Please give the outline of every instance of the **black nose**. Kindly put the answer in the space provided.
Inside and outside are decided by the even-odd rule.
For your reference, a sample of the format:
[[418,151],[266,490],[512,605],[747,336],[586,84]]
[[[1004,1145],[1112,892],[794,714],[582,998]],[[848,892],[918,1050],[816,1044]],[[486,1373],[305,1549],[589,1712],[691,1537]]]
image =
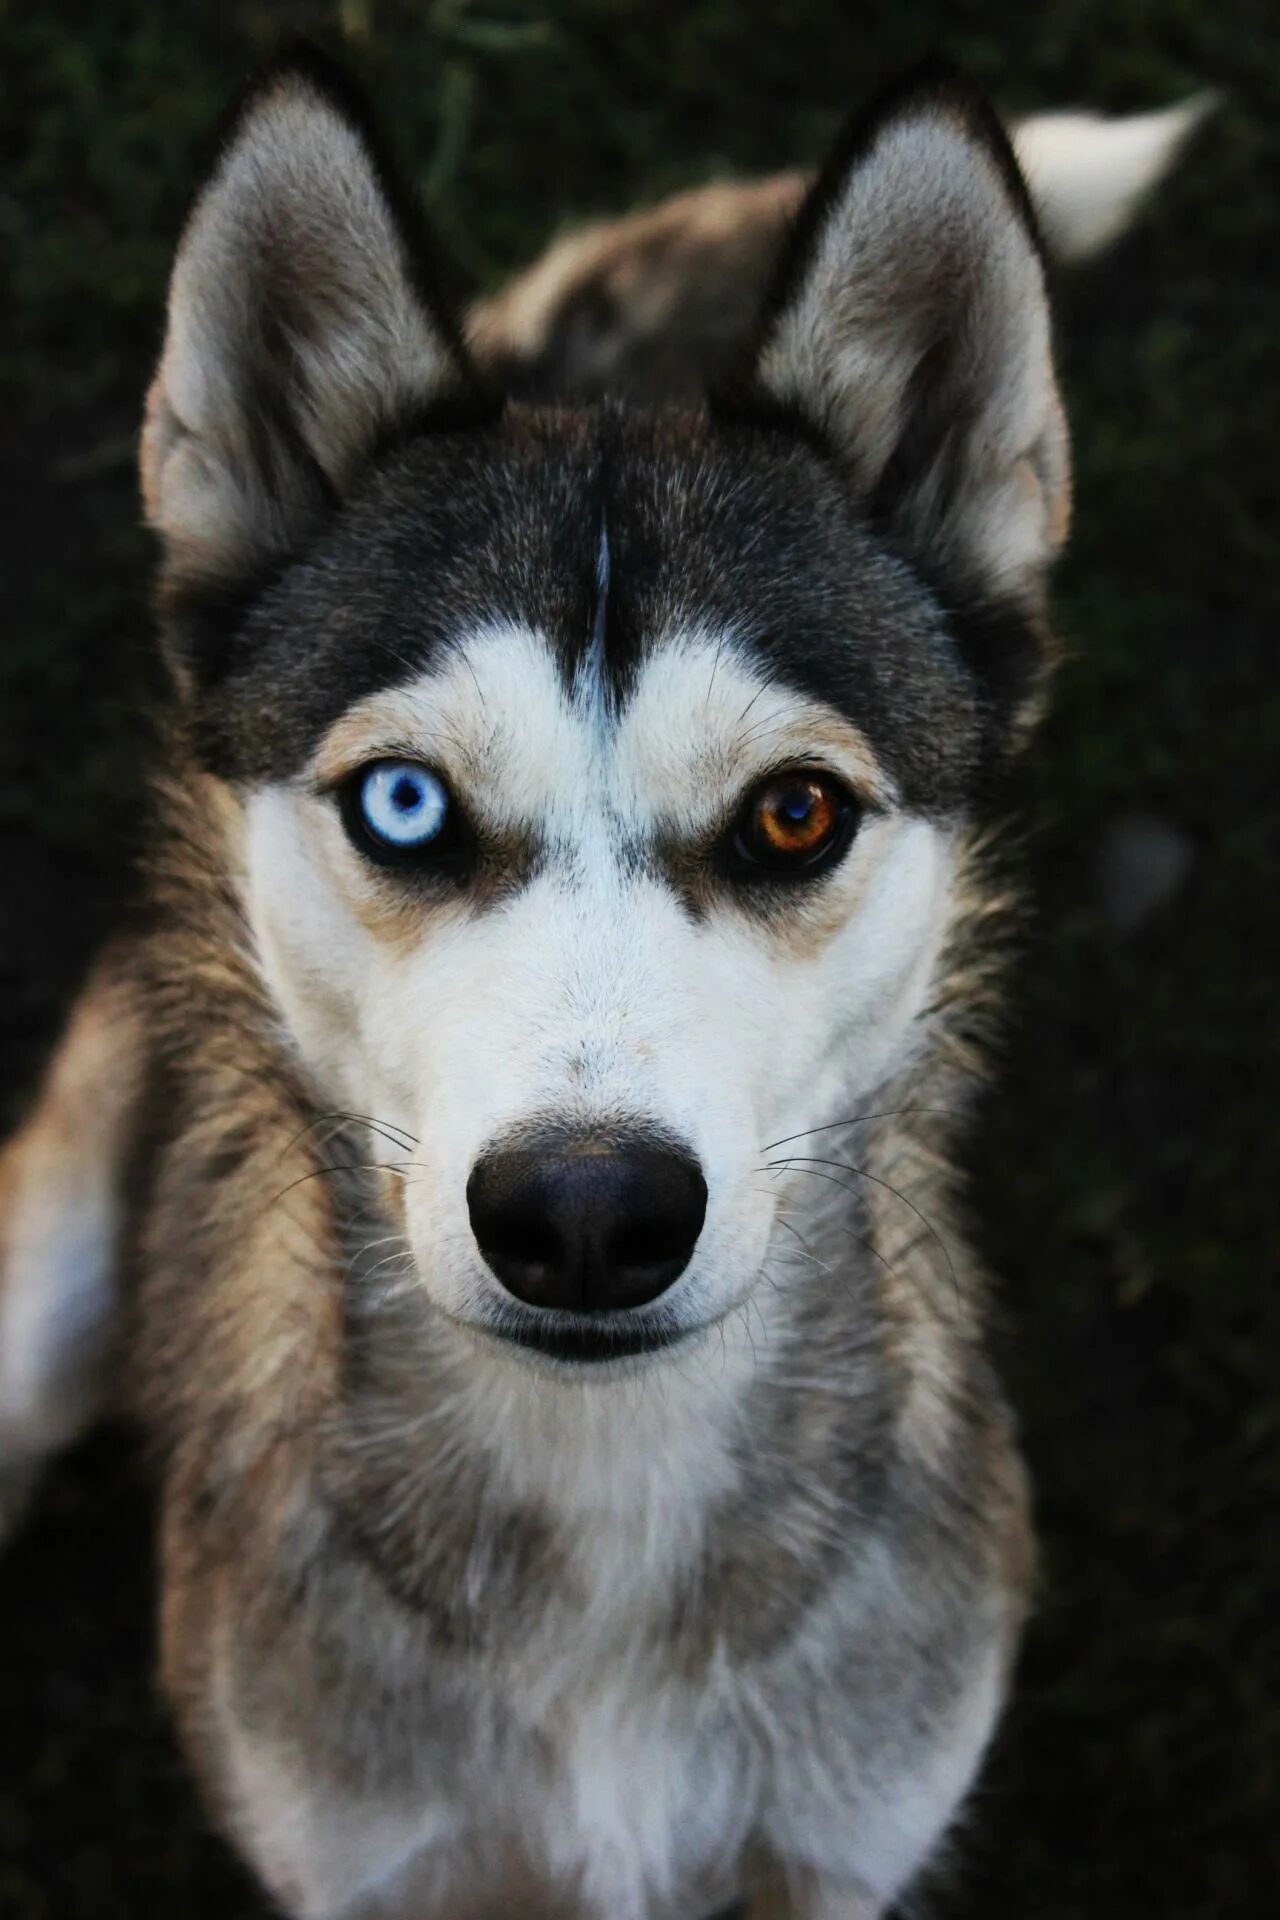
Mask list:
[[546,1145],[528,1144],[489,1153],[477,1163],[468,1182],[467,1197],[473,1231],[486,1262],[511,1294],[531,1305],[588,1313],[634,1308],[652,1300],[669,1288],[688,1264],[704,1222],[708,1190],[697,1163],[684,1151],[642,1139],[568,1140],[559,1135]]

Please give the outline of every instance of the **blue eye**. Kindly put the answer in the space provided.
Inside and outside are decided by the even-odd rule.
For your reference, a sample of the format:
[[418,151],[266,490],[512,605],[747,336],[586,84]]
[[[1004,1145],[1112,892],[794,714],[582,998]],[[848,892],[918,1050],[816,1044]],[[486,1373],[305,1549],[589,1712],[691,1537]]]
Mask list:
[[427,767],[406,761],[382,761],[367,767],[352,783],[359,825],[374,844],[389,851],[407,853],[424,850],[441,841],[450,822],[451,803],[444,785]]

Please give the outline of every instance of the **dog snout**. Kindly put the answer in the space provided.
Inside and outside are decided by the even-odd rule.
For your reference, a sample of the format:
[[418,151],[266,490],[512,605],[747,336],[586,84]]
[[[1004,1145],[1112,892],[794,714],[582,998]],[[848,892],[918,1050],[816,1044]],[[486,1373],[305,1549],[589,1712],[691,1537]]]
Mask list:
[[641,1136],[573,1139],[557,1138],[489,1151],[477,1163],[467,1184],[467,1199],[473,1231],[484,1260],[505,1288],[518,1299],[533,1306],[591,1314],[640,1307],[667,1291],[688,1265],[704,1223],[708,1189],[697,1161],[683,1147]]

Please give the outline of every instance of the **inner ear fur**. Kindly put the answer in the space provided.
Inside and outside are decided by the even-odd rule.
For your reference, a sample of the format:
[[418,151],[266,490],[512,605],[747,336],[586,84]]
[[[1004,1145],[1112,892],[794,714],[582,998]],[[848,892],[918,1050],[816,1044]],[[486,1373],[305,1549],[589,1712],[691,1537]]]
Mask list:
[[243,102],[181,236],[170,285],[164,349],[148,400],[140,455],[146,516],[163,539],[168,583],[175,590],[227,595],[239,581],[268,574],[303,543],[350,486],[371,450],[402,422],[433,410],[490,409],[494,402],[465,355],[456,326],[429,285],[412,208],[396,184],[365,112],[345,81],[316,55],[295,53],[272,69]]
[[1038,605],[1045,570],[1064,540],[1069,517],[1068,438],[1053,366],[1043,259],[1031,202],[1003,127],[982,98],[952,70],[932,66],[910,75],[851,127],[802,206],[742,380],[730,401],[797,415],[833,451],[861,504],[958,604]]

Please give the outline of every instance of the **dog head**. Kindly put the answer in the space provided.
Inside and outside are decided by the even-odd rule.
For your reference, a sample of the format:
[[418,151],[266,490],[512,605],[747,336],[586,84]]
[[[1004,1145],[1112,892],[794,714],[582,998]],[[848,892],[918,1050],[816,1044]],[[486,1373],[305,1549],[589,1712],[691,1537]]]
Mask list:
[[957,841],[984,777],[1027,719],[1044,665],[1041,590],[1067,521],[1067,456],[1034,219],[1003,131],[960,81],[934,75],[906,84],[857,125],[806,202],[741,377],[698,412],[522,409],[491,394],[434,294],[415,230],[360,113],[322,69],[297,62],[275,72],[245,106],[182,239],[143,443],[144,498],[164,544],[165,644],[201,756],[238,797],[245,911],[259,966],[300,1069],[325,1104],[376,1118],[402,1148],[404,1220],[420,1283],[438,1310],[473,1329],[564,1356],[613,1355],[670,1342],[721,1318],[757,1284],[776,1225],[778,1192],[760,1166],[768,1144],[852,1112],[921,1048],[951,915]]

